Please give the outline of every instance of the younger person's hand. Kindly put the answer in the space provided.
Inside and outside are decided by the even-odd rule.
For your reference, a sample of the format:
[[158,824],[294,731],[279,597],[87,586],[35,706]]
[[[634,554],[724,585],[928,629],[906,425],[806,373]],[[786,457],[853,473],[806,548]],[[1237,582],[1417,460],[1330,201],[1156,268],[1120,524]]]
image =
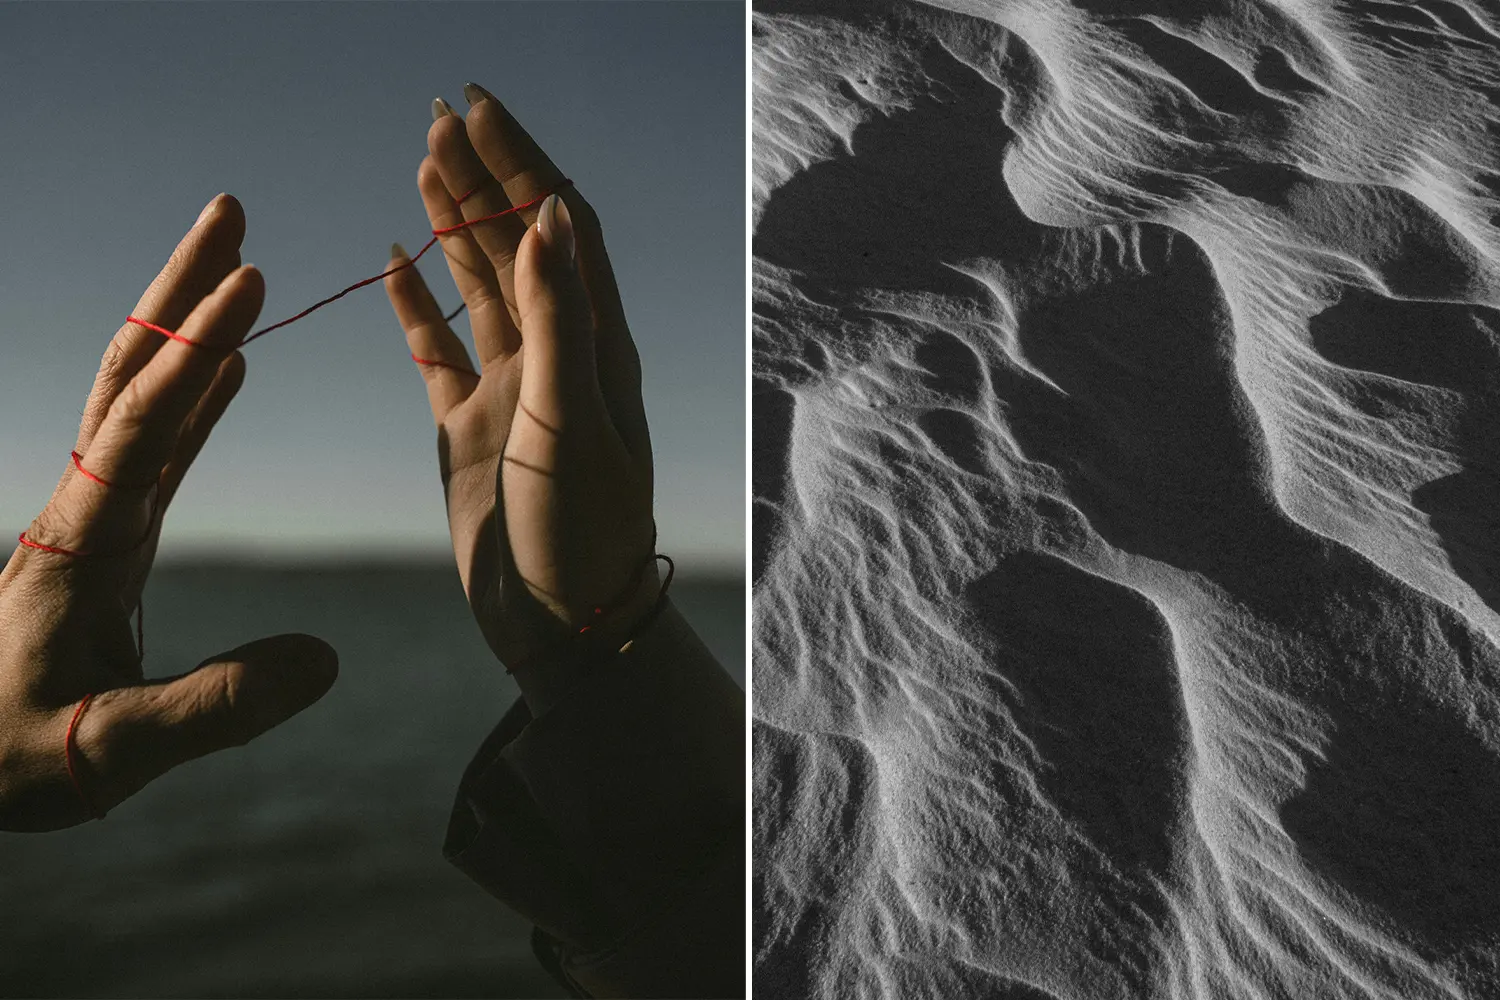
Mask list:
[[[496,655],[512,669],[533,712],[539,714],[570,683],[560,662],[532,663],[562,636],[588,625],[602,642],[621,641],[656,601],[659,583],[653,552],[651,448],[640,390],[640,367],[596,217],[590,206],[501,104],[472,83],[464,89],[471,106],[465,119],[439,101],[417,181],[434,231],[492,215],[556,192],[540,204],[442,236],[443,251],[468,310],[479,364],[475,365],[414,267],[386,278],[388,294],[424,377],[438,433],[439,460],[457,565],[477,620]],[[408,259],[397,247],[393,265]]]
[[[163,518],[184,476],[245,379],[245,360],[236,349],[260,311],[265,287],[259,272],[238,260],[245,222],[239,203],[223,194],[210,203],[131,314],[194,342],[183,344],[131,322],[121,327],[106,351],[82,421],[75,454],[47,507],[30,525],[0,577],[0,830],[42,830],[70,826],[106,811],[178,763],[245,742],[321,698],[336,676],[338,659],[329,645],[309,636],[286,635],[262,639],[211,657],[182,677],[146,681],[130,623],[151,567]],[[76,715],[74,753],[65,754],[65,737]]]

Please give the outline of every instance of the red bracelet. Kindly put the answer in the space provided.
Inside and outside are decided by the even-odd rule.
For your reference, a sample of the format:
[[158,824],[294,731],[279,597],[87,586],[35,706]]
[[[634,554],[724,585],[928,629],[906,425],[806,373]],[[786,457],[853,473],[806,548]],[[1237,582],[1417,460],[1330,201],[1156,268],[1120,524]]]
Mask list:
[[[623,643],[615,649],[605,645],[592,634],[596,625],[587,623],[576,631],[564,635],[550,648],[534,655],[516,666],[505,665],[506,672],[512,674],[544,659],[571,657],[578,658],[601,659],[628,653],[642,633],[651,625],[664,609],[669,588],[675,575],[675,561],[665,553],[654,553],[644,559],[620,597],[611,603],[592,609],[597,620],[628,602],[633,595],[647,567],[659,561],[667,563],[668,571],[660,586],[656,599],[651,608],[632,625]],[[653,530],[653,549],[656,534]]]

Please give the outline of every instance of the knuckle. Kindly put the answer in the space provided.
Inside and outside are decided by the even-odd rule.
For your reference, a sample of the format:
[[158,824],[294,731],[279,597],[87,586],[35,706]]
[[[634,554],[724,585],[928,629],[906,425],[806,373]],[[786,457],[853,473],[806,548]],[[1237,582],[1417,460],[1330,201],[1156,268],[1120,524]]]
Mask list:
[[118,382],[124,370],[127,351],[125,347],[121,342],[121,335],[117,335],[109,344],[102,358],[97,380],[101,386],[108,387]]
[[59,500],[52,503],[33,519],[26,532],[26,536],[34,542],[51,545],[64,545],[68,539],[80,537],[88,521],[81,511],[74,510],[65,502]]
[[481,314],[487,310],[503,311],[508,316],[509,306],[499,288],[486,285],[470,293],[466,301],[469,311],[473,314]]
[[244,746],[253,735],[244,724],[240,690],[242,675],[238,669],[222,669],[218,688],[211,700],[210,716],[226,735],[226,743],[231,746]]
[[144,381],[140,376],[127,384],[115,399],[110,408],[110,416],[126,430],[139,430],[147,426],[152,410],[151,403]]

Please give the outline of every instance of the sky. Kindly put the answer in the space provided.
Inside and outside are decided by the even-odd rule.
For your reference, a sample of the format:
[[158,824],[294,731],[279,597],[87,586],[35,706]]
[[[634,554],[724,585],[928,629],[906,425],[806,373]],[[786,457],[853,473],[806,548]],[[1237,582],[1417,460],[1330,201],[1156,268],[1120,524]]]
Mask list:
[[[0,4],[0,366],[0,525],[19,532],[45,503],[64,467],[102,350],[205,203],[222,190],[240,198],[248,220],[242,258],[264,272],[268,291],[258,329],[384,267],[392,240],[420,248],[429,228],[414,184],[436,95],[464,110],[463,82],[474,79],[502,100],[597,208],[645,371],[645,399],[653,437],[660,546],[688,569],[721,570],[742,565],[744,547],[745,85],[743,4],[733,2],[596,3],[370,4]],[[161,549],[164,558],[226,554],[270,559],[426,555],[448,551],[432,421],[421,379],[378,284],[246,347],[247,384],[194,467],[168,516]],[[442,259],[430,255],[419,265],[445,308],[459,302]]]

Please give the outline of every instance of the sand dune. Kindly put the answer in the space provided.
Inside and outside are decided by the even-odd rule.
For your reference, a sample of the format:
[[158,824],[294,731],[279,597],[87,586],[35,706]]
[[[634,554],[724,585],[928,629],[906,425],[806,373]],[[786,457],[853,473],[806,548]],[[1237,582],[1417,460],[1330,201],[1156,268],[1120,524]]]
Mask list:
[[1500,990],[1500,7],[1475,0],[958,0],[933,3],[759,2],[755,22],[755,988],[777,997],[1196,998],[1496,998]]

